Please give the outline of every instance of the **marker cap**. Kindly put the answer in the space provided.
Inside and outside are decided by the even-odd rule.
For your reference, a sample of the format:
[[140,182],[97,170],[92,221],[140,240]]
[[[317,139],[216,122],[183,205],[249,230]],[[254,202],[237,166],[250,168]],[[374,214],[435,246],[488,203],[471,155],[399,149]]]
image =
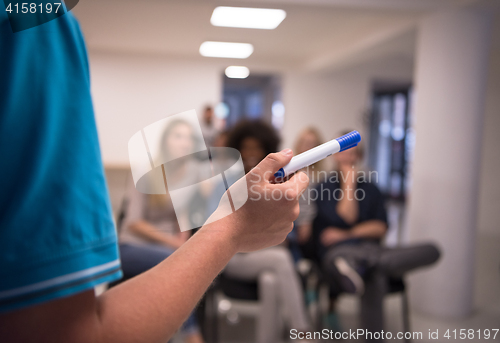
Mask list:
[[281,178],[285,177],[285,172],[283,168],[281,168],[274,174],[275,178]]
[[353,147],[357,146],[360,141],[361,141],[361,137],[358,131],[355,130],[351,132],[336,139],[338,142],[340,146],[340,151],[343,151]]

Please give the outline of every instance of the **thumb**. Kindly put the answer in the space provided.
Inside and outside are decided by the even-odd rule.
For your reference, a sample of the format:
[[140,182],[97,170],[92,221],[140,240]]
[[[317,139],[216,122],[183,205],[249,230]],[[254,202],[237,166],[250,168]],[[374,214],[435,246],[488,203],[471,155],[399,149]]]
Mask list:
[[268,154],[256,167],[255,169],[268,180],[272,177],[274,177],[274,173],[278,171],[281,168],[288,164],[293,156],[293,153],[291,149],[285,149],[280,152]]

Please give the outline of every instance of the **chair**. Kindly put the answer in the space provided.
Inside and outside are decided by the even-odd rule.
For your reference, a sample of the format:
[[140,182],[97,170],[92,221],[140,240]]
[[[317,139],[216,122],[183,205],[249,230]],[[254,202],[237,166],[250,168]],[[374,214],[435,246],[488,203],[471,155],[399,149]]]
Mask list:
[[[404,332],[410,332],[410,316],[409,306],[408,295],[406,291],[406,285],[403,278],[389,278],[389,285],[388,294],[401,293],[402,310],[403,324],[403,328]],[[405,342],[410,342],[410,339],[405,338]]]
[[229,278],[222,273],[207,293],[205,299],[205,313],[206,335],[207,343],[212,343],[219,342],[221,334],[220,330],[221,322],[224,320],[234,325],[238,323],[241,317],[251,317],[255,318],[256,324],[256,336],[254,341],[261,343],[274,343],[279,341],[281,332],[283,334],[283,322],[280,315],[277,311],[276,277],[274,273],[270,272],[263,272],[259,277],[258,281],[254,282],[249,282],[241,281]]
[[[265,272],[260,275],[259,281],[249,282],[241,281],[227,276],[223,273],[215,280],[213,286],[208,290],[204,302],[206,306],[204,312],[207,343],[217,342],[221,337],[220,327],[223,320],[233,324],[241,317],[250,316],[256,319],[256,342],[270,342],[274,343],[285,337],[283,314],[278,312],[276,288],[277,289],[275,273]],[[318,299],[313,296],[308,296],[308,290],[316,289],[320,278],[319,271],[311,260],[302,259],[297,262],[297,270],[301,279],[303,287],[306,291],[307,305],[308,314],[315,329],[320,327],[321,320]]]
[[[375,273],[369,277],[365,284],[365,292],[361,297],[360,315],[361,323],[361,327],[371,332],[380,332],[384,327],[384,323],[383,302],[386,295],[390,294],[401,293],[403,327],[403,332],[410,332],[409,307],[408,297],[406,291],[406,286],[403,278],[395,278],[389,277],[382,273]],[[367,339],[367,342],[380,342],[380,339]],[[410,342],[410,339],[405,338],[405,342]]]

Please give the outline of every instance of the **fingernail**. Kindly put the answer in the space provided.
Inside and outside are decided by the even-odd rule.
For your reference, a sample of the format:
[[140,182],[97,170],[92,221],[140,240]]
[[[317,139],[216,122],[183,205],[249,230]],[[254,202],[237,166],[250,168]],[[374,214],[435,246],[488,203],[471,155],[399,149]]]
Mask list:
[[290,156],[294,154],[293,153],[291,149],[285,149],[280,152],[280,153],[286,156]]

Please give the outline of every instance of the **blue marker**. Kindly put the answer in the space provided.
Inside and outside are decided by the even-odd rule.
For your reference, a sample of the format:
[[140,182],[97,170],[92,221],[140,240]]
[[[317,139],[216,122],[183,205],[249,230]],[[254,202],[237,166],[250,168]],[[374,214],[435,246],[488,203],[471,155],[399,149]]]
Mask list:
[[299,170],[315,163],[335,153],[349,149],[358,145],[361,140],[361,137],[358,131],[352,131],[352,132],[318,146],[305,152],[293,157],[289,163],[284,167],[277,171],[274,175],[277,178],[282,178],[290,175]]

